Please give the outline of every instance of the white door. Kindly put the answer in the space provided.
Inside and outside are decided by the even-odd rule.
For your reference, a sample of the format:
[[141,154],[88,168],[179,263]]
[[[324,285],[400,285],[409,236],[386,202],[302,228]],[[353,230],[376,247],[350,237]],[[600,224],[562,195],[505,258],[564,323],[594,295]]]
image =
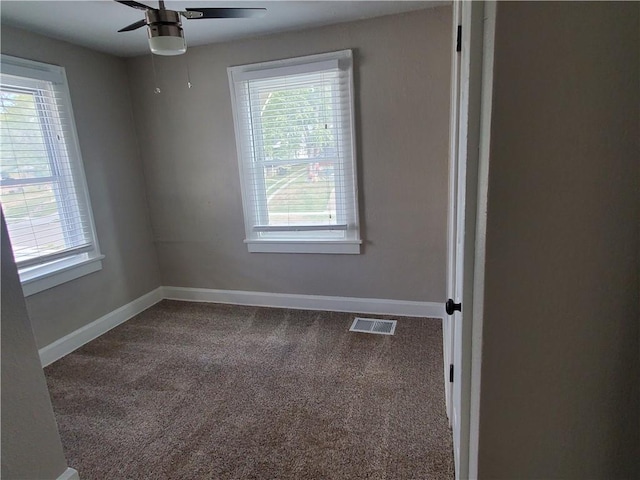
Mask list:
[[[458,111],[460,91],[460,61],[461,55],[457,47],[459,42],[458,37],[458,27],[461,23],[461,8],[459,2],[454,2],[453,7],[451,79],[450,120],[449,164],[448,231],[447,298],[452,298],[455,289],[456,271],[456,242],[457,220],[456,216],[457,208],[457,168],[458,160],[457,156],[458,148]],[[444,369],[446,407],[450,425],[453,426],[453,407],[452,403],[453,391],[453,384],[450,380],[450,367],[453,363],[453,342],[455,335],[455,325],[452,317],[445,317],[443,324],[443,335]]]
[[454,28],[461,24],[461,50],[454,59],[452,90],[452,132],[450,198],[447,301],[447,324],[444,335],[449,337],[449,352],[445,354],[453,368],[453,382],[447,387],[449,400],[448,410],[453,436],[456,479],[466,479],[469,475],[469,462],[471,391],[472,317],[477,205],[478,201],[478,174],[482,103],[484,2],[454,2]]

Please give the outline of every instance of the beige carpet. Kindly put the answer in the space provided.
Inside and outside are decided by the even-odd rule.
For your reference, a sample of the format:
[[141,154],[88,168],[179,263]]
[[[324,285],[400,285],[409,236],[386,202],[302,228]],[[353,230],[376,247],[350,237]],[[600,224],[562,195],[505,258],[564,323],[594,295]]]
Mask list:
[[84,479],[453,479],[452,441],[445,414],[442,357],[442,336],[440,319],[399,318],[395,337],[347,332],[355,314],[335,313],[164,301],[45,369],[68,463]]

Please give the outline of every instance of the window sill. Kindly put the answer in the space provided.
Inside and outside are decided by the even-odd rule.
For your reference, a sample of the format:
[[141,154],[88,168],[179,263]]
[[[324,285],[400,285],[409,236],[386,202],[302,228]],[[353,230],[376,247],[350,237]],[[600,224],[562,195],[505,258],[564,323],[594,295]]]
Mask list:
[[83,258],[75,258],[65,259],[25,271],[20,272],[20,276],[24,295],[26,297],[54,287],[89,274],[98,271],[102,269],[102,260],[105,255],[100,255],[86,259],[86,255],[79,255]]
[[304,253],[327,254],[361,254],[361,240],[321,241],[285,241],[279,240],[275,241],[271,240],[245,240],[249,253]]

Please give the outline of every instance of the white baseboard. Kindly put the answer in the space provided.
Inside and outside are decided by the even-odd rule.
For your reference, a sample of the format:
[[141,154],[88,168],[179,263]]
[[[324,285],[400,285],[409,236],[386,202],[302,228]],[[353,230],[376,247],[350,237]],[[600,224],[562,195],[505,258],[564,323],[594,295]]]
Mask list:
[[117,309],[92,322],[48,345],[39,350],[39,354],[41,361],[43,367],[47,366],[115,327],[135,316],[163,299],[162,286]]
[[444,318],[444,306],[440,303],[382,299],[308,295],[209,289],[164,286],[156,289],[86,325],[39,350],[40,359],[43,367],[47,366],[84,345],[164,299],[198,302],[220,303],[253,306],[360,313],[385,315]]
[[164,286],[162,296],[166,299],[201,302],[221,303],[243,305],[312,310],[319,310],[387,315],[444,318],[444,304],[438,303],[383,299],[345,297],[273,293],[177,287],[170,287]]
[[80,480],[79,474],[78,473],[75,469],[71,468],[67,468],[57,479],[58,480]]

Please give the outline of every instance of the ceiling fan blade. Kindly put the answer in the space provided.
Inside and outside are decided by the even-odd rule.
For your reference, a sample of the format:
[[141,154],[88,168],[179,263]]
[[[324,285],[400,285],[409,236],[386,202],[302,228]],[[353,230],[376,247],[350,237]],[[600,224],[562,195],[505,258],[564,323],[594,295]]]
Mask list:
[[154,8],[145,5],[136,1],[132,0],[114,0],[118,3],[134,8],[145,11],[148,10],[154,10]]
[[117,31],[119,32],[123,32],[135,30],[141,27],[146,26],[146,22],[143,18],[143,20],[140,20],[121,29]]
[[[190,19],[219,18],[256,18],[264,16],[266,12],[266,8],[187,8],[185,16]],[[202,16],[195,16],[189,15],[189,12],[202,13]]]

